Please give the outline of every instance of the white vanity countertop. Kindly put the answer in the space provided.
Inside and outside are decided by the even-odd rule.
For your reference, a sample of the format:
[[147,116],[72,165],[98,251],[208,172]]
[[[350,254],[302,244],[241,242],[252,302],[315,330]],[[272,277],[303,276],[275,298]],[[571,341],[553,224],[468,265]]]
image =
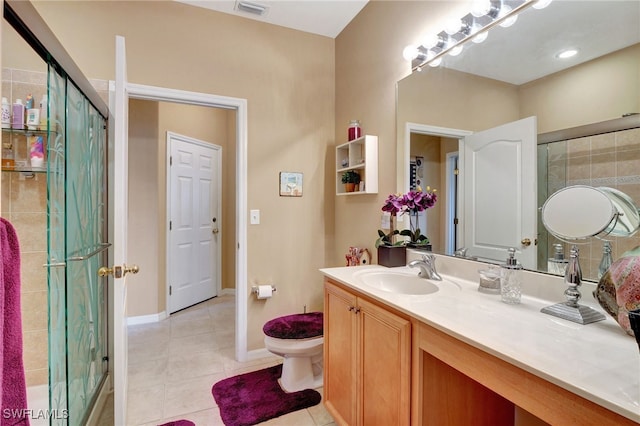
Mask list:
[[[446,282],[432,281],[441,288],[436,293],[425,295],[408,295],[386,292],[361,283],[357,275],[366,269],[393,270],[377,265],[328,268],[319,270],[326,276],[390,306],[467,343],[630,419],[640,423],[640,352],[634,338],[630,336],[607,314],[604,321],[582,325],[541,313],[540,308],[564,301],[564,298],[547,300],[524,294],[520,305],[510,305],[500,302],[500,295],[477,292],[478,282],[445,275],[446,271],[438,269]],[[599,306],[587,300],[579,302],[604,312]],[[462,267],[477,269],[475,262],[466,262]],[[448,270],[454,261],[438,257],[438,262],[448,262]],[[408,270],[417,275],[418,270],[404,267],[397,269]],[[581,288],[584,298],[591,289]],[[565,288],[559,288],[560,295]],[[527,291],[526,281],[523,289]]]

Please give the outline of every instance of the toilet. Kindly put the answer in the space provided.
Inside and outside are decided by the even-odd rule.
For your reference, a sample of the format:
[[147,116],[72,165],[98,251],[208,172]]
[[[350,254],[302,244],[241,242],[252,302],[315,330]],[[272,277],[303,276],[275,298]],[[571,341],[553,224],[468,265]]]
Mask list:
[[265,348],[271,352],[284,358],[281,378],[279,382],[283,390],[291,392],[322,387],[323,340],[323,312],[317,312],[307,313],[283,316],[268,321],[263,328],[265,336]]

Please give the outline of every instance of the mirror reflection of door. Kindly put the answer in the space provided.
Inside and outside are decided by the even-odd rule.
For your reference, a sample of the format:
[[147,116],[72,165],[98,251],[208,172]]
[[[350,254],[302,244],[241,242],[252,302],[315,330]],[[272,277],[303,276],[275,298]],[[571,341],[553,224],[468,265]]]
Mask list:
[[537,234],[537,165],[537,140],[536,117],[530,117],[470,135],[465,138],[461,170],[464,196],[464,243],[469,255],[487,259],[506,259],[508,248],[515,247],[518,261],[527,269],[535,269],[537,263],[536,242]]
[[455,179],[451,177],[457,167],[449,164],[456,164],[459,143],[457,138],[412,132],[410,136],[410,176],[409,189],[423,188],[423,190],[429,187],[437,190],[438,201],[434,207],[418,214],[418,226],[424,235],[428,237],[435,251],[452,255],[455,250],[456,232],[455,228],[456,218],[457,191]]

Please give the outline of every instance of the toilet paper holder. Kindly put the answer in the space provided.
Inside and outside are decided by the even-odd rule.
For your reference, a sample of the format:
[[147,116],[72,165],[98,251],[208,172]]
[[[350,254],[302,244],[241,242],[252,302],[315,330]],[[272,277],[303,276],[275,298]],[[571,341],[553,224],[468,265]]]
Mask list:
[[[252,293],[257,295],[258,293],[258,286],[256,285],[251,287],[251,291]],[[271,288],[272,288],[272,292],[276,292],[276,287],[272,285]]]

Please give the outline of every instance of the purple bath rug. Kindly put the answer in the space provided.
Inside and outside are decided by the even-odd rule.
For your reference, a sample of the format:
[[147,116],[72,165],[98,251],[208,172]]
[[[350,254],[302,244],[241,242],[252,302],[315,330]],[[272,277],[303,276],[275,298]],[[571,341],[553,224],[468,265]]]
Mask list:
[[188,420],[174,420],[176,421],[171,421],[167,423],[165,423],[158,426],[195,426],[195,423],[192,422]]
[[321,396],[317,391],[310,389],[289,393],[282,390],[278,382],[282,369],[282,365],[277,365],[272,367],[228,378],[213,384],[212,393],[219,408],[221,417],[226,426],[250,426],[295,411],[307,408],[318,404],[321,400]]

